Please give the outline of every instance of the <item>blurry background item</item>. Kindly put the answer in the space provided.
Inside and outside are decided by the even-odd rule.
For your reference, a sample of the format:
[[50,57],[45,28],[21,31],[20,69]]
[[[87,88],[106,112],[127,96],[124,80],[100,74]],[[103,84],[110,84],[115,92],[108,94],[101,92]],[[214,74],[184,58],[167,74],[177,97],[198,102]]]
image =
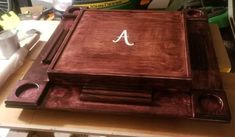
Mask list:
[[21,14],[17,15],[19,16],[21,20],[30,20],[35,19],[41,14],[44,9],[45,8],[41,5],[36,5],[32,7],[21,7]]
[[74,0],[73,3],[73,5],[78,6],[83,6],[91,8],[100,9],[137,9],[139,8],[140,0],[109,0],[103,1],[105,0]]
[[179,7],[174,8],[176,7],[175,6],[171,7],[170,5],[168,8],[169,10],[173,10],[178,9],[178,10],[183,9],[197,9],[202,10],[207,14],[208,18],[208,22],[211,24],[216,24],[220,27],[218,28],[224,28],[229,26],[228,14],[228,10],[227,6],[228,2],[227,0],[179,0],[183,2],[184,2],[182,7],[179,6],[183,3],[179,4],[176,3],[180,2],[178,1],[172,4],[175,4]]
[[[56,9],[56,10],[63,11],[69,6],[71,5],[76,6],[83,6],[91,8],[100,9],[136,9],[140,8],[139,6],[141,0],[36,0],[32,0],[32,5],[42,5],[47,8],[51,8],[52,7]],[[144,2],[146,5],[152,0],[143,0],[141,1],[146,1]]]
[[53,0],[31,0],[32,2],[32,4],[33,6],[42,5],[43,7],[49,9],[47,8],[52,8],[52,6]]
[[1,0],[0,5],[0,13],[1,15],[9,11],[11,6],[10,7],[11,4],[9,0]]
[[17,50],[10,56],[10,58],[4,60],[0,60],[0,67],[1,65],[0,72],[0,89],[1,87],[10,75],[14,73],[14,72],[20,68],[23,63],[25,58],[29,52],[34,46],[37,41],[39,40],[40,36],[40,32],[36,30],[29,30],[29,32],[24,32],[26,33],[30,33],[31,37],[27,37],[29,38],[25,39],[26,43],[23,43],[23,45],[18,46]]
[[53,0],[53,8],[59,11],[65,11],[68,7],[72,5],[72,0]]
[[235,21],[234,17],[235,13],[235,4],[234,0],[229,0],[228,5],[229,14],[229,18],[230,24],[234,39],[235,41]]
[[1,16],[0,25],[4,30],[8,30],[16,28],[20,21],[19,17],[14,13],[16,12],[11,11],[7,13],[6,13]]
[[20,46],[19,45],[17,34],[11,31],[7,30],[8,31],[4,31],[0,32],[0,59],[6,59],[10,58],[12,54],[16,52]]
[[171,1],[168,7],[167,6],[167,10],[172,11],[174,11],[179,10],[183,8],[184,4],[187,0],[171,0]]
[[[87,7],[97,9],[137,9],[141,8],[140,5],[140,1],[142,0],[32,0],[32,5],[34,6],[40,4],[41,6],[42,4],[45,9],[35,18],[33,17],[34,19],[41,20],[60,20],[63,13],[68,7],[72,5],[74,6]],[[144,6],[142,7],[146,7],[150,1],[151,0],[144,0]],[[24,11],[28,10],[26,9],[24,9]],[[28,13],[27,12],[23,12],[26,13]]]
[[202,8],[207,14],[208,18],[208,22],[211,24],[216,24],[220,27],[218,28],[224,28],[229,26],[228,14],[228,10],[227,7],[204,7],[206,8]]
[[[2,16],[4,14],[9,13],[7,12],[12,11],[18,15],[21,13],[20,8],[23,7],[27,7],[32,6],[32,4],[31,0],[0,0],[0,16]],[[9,14],[8,14],[9,16],[11,15]]]
[[4,14],[10,11],[14,11],[16,13],[20,13],[20,8],[19,1],[21,0],[1,0],[0,3],[0,15]]
[[170,2],[170,0],[152,0],[150,4],[148,5],[148,9],[163,9],[167,8]]

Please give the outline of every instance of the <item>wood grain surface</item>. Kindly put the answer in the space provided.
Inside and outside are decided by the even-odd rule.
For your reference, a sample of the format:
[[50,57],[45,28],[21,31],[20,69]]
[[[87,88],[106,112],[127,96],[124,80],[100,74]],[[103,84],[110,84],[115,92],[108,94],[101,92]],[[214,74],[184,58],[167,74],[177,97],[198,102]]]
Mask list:
[[[134,137],[138,136],[143,137],[190,137],[230,137],[234,136],[235,126],[235,119],[233,118],[230,123],[224,124],[220,123],[200,121],[180,119],[171,118],[153,117],[148,116],[144,117],[125,115],[98,114],[90,113],[81,113],[65,111],[41,110],[31,110],[19,108],[7,108],[4,103],[5,99],[12,91],[15,87],[16,82],[22,78],[32,65],[34,61],[31,57],[28,56],[22,67],[18,71],[12,75],[1,89],[0,96],[0,127],[7,127],[15,129],[39,131],[52,132],[56,131],[61,132],[92,134],[107,136],[123,136]],[[232,117],[235,117],[235,104],[234,100],[235,96],[235,84],[234,86],[235,78],[235,73],[222,73],[223,83],[230,105]],[[35,50],[31,53],[39,54],[40,50]],[[213,25],[212,29],[219,29]],[[224,56],[218,56],[218,58],[224,58]],[[53,28],[54,24],[49,27]],[[45,26],[43,23],[41,26]],[[47,30],[50,32],[52,30]],[[47,32],[45,34],[49,35]]]
[[[73,84],[81,84],[104,85],[110,87],[110,85],[135,87],[135,86],[152,87],[176,88],[175,84],[171,84],[165,85],[164,82],[172,83],[178,80],[178,84],[190,87],[191,72],[188,49],[186,28],[184,14],[181,12],[166,13],[168,12],[148,12],[140,11],[136,12],[130,11],[88,11],[90,10],[84,12],[75,29],[74,27],[72,36],[68,40],[66,46],[62,52],[57,53],[58,58],[53,59],[55,63],[50,65],[51,71],[49,68],[49,78],[52,82],[61,83],[67,83],[68,81]],[[123,38],[120,42],[116,43],[113,42],[125,29],[128,34],[128,40],[135,45],[131,46],[126,45]],[[158,85],[155,83],[162,83]]]
[[[66,17],[60,26],[69,31],[50,64],[41,62],[48,53],[42,52],[24,79],[34,83],[40,87],[42,81],[47,83],[40,97],[30,103],[37,106],[31,106],[25,105],[24,99],[16,96],[16,92],[29,83],[20,84],[20,81],[16,88],[8,98],[5,104],[9,107],[22,107],[27,108],[50,109],[76,111],[83,112],[112,113],[117,114],[158,116],[179,117],[184,118],[228,122],[231,120],[229,107],[226,95],[224,91],[212,42],[208,24],[206,17],[201,11],[171,12],[166,13],[147,11],[142,15],[144,11],[111,11],[87,10],[73,9],[71,13],[66,13]],[[181,81],[180,79],[172,79],[172,77],[151,77],[146,80],[142,73],[147,73],[146,71],[140,72],[140,76],[136,73],[139,77],[117,76],[110,76],[95,74],[91,76],[85,68],[82,68],[91,62],[95,62],[97,59],[95,55],[99,55],[99,59],[105,59],[106,55],[115,51],[116,48],[131,48],[120,42],[118,45],[103,48],[103,45],[95,44],[86,39],[87,37],[80,36],[79,41],[83,41],[83,46],[75,44],[77,40],[75,34],[81,32],[86,33],[85,29],[89,28],[80,27],[80,23],[86,26],[91,23],[82,20],[84,15],[85,17],[87,12],[97,15],[96,12],[102,13],[105,12],[119,14],[125,17],[131,15],[135,18],[133,13],[147,19],[156,14],[163,18],[164,14],[175,17],[186,15],[186,23],[187,28],[185,34],[188,34],[189,46],[191,65],[186,63],[189,56],[186,56],[187,52],[187,45],[178,45],[179,49],[183,49],[184,53],[177,53],[173,52],[168,56],[181,55],[185,55],[186,58],[182,64],[186,64],[191,66],[188,72],[192,69],[192,79],[185,78]],[[145,52],[139,51],[135,51],[136,54],[144,57],[145,53],[149,55],[157,52],[151,48],[146,48]],[[48,41],[43,51],[47,51],[52,46],[55,40],[52,39]],[[177,33],[171,33],[166,37],[174,41],[174,37],[179,38]],[[106,69],[110,67],[106,64],[112,64],[111,59],[107,59],[103,65]],[[78,74],[79,69],[79,65],[84,66],[80,68],[87,71],[87,74]],[[93,61],[81,63],[83,60],[79,60],[82,56],[85,59],[91,59]],[[28,96],[27,93],[31,96],[31,92],[24,91],[24,96]],[[156,74],[160,72],[149,71],[149,74]],[[107,51],[100,53],[94,53],[90,51]],[[122,49],[124,55],[130,52]],[[178,65],[171,62],[169,68],[173,66]],[[79,59],[77,60],[70,60],[70,53],[72,58]],[[60,34],[54,33],[53,38]],[[135,54],[131,54],[130,58],[135,57]],[[142,59],[142,61],[151,59],[151,55],[148,59]],[[98,69],[102,70],[101,66],[97,65]],[[123,57],[121,53],[117,58]],[[127,88],[125,86],[130,86],[135,88]],[[114,66],[113,70],[119,71]],[[171,19],[167,18],[166,23]],[[87,46],[84,42],[90,43]],[[123,13],[128,13],[128,15],[123,15]],[[74,52],[72,47],[76,47]],[[35,92],[34,96],[37,96],[37,92]],[[142,44],[140,49],[143,50]],[[182,22],[184,18],[180,18]],[[98,70],[94,72],[100,73]],[[109,38],[111,34],[106,37]],[[95,85],[88,85],[92,83]],[[134,59],[133,61],[139,62]],[[99,32],[93,32],[96,34]],[[92,56],[95,56],[93,60]]]

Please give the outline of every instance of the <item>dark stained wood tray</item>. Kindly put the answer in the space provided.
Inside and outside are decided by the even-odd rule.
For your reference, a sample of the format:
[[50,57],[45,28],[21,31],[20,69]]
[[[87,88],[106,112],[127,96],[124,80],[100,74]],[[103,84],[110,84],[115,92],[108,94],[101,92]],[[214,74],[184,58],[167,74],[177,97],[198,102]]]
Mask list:
[[[191,87],[191,68],[190,68],[185,21],[184,14],[180,12],[175,12],[170,14],[163,12],[149,12],[147,15],[145,11],[137,11],[133,12],[127,11],[104,11],[86,10],[80,18],[80,20],[75,21],[76,26],[71,30],[73,31],[68,39],[65,39],[66,43],[61,51],[57,53],[53,61],[50,65],[48,71],[49,80],[55,83],[74,84],[89,87],[116,88],[132,88],[136,89],[145,88],[149,89],[156,88],[169,88],[174,89],[179,88],[183,90],[182,85],[186,91]],[[128,36],[126,37],[128,41],[134,42],[134,46],[129,46],[124,42],[125,37],[121,37],[120,41],[116,43],[112,41],[117,39],[121,33],[126,30]]]
[[74,8],[72,7],[66,11],[60,24],[31,68],[22,81],[19,81],[15,89],[5,102],[7,107],[15,107],[45,109],[53,109],[75,111],[95,112],[121,114],[150,115],[166,116],[218,121],[230,121],[230,113],[225,92],[224,92],[220,75],[211,39],[206,16],[202,11],[190,10],[182,12],[129,11],[124,11],[93,10]]

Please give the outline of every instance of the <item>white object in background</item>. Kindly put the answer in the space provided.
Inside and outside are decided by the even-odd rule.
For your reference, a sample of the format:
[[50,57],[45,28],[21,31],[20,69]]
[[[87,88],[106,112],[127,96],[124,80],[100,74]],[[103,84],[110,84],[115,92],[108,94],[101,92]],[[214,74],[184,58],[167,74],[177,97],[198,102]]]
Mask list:
[[53,7],[57,10],[61,11],[65,11],[68,7],[72,5],[72,0],[53,0]]
[[228,0],[228,11],[230,26],[235,40],[235,25],[234,27],[235,23],[235,18],[234,20],[235,16],[235,4],[234,0]]
[[[34,36],[34,40],[31,42],[25,42],[28,43],[34,43],[38,38],[39,40],[40,41],[48,41],[48,40],[60,22],[58,21],[47,21],[29,20],[24,20],[26,21],[21,21],[19,25],[16,29],[20,32],[26,32],[32,29],[34,29],[38,30],[41,34],[39,39],[39,34],[38,36]],[[27,53],[24,54],[24,51],[23,54],[22,55],[22,50],[28,52],[28,49],[31,49],[33,45],[34,44],[28,44],[28,46],[26,45],[28,47],[27,50],[19,48],[17,52],[14,54],[7,60],[0,60],[0,89],[3,84],[4,84],[8,77],[16,71],[22,64]],[[27,39],[23,41],[29,41],[27,40],[32,38],[30,38]],[[24,45],[23,43],[21,47],[24,47],[25,43]],[[34,45],[36,45],[35,43]]]
[[8,134],[10,130],[9,128],[0,128],[0,137],[7,137]]
[[19,45],[17,34],[9,30],[4,31],[0,32],[0,59],[8,59],[13,55],[11,54],[15,53],[20,46]]
[[40,5],[47,9],[52,8],[52,6],[53,0],[31,0],[33,7],[36,6]]
[[25,45],[17,50],[8,60],[0,60],[0,67],[1,65],[0,72],[0,87],[4,84],[8,77],[16,71],[23,63],[26,56],[30,50],[39,39],[40,35],[39,34],[35,34],[29,39],[31,39],[30,42]]
[[152,0],[150,4],[148,5],[148,9],[163,9],[167,8],[170,2],[170,0]]
[[40,40],[41,41],[48,41],[50,37],[60,22],[61,21],[47,21],[31,20],[24,20],[22,21],[21,21],[19,25],[16,29],[20,32],[26,32],[32,29],[35,29],[39,31],[40,33],[41,31]]
[[52,0],[38,0],[40,1],[49,2],[47,3],[52,3],[54,1]]

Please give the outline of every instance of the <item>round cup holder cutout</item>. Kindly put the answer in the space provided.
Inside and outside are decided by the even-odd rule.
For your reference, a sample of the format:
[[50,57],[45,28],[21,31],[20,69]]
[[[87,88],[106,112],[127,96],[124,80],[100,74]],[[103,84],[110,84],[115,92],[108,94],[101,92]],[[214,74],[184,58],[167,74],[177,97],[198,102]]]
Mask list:
[[17,97],[27,99],[25,98],[29,99],[33,99],[37,98],[37,94],[34,92],[37,92],[39,89],[39,85],[35,83],[26,83],[22,85],[21,85],[17,88],[15,93]]
[[187,13],[188,16],[191,17],[200,17],[204,16],[204,15],[203,11],[199,10],[188,10]]
[[203,95],[200,97],[199,98],[199,107],[204,111],[210,113],[212,113],[222,110],[223,106],[223,102],[221,98],[218,96],[210,94],[206,94],[208,95]]

